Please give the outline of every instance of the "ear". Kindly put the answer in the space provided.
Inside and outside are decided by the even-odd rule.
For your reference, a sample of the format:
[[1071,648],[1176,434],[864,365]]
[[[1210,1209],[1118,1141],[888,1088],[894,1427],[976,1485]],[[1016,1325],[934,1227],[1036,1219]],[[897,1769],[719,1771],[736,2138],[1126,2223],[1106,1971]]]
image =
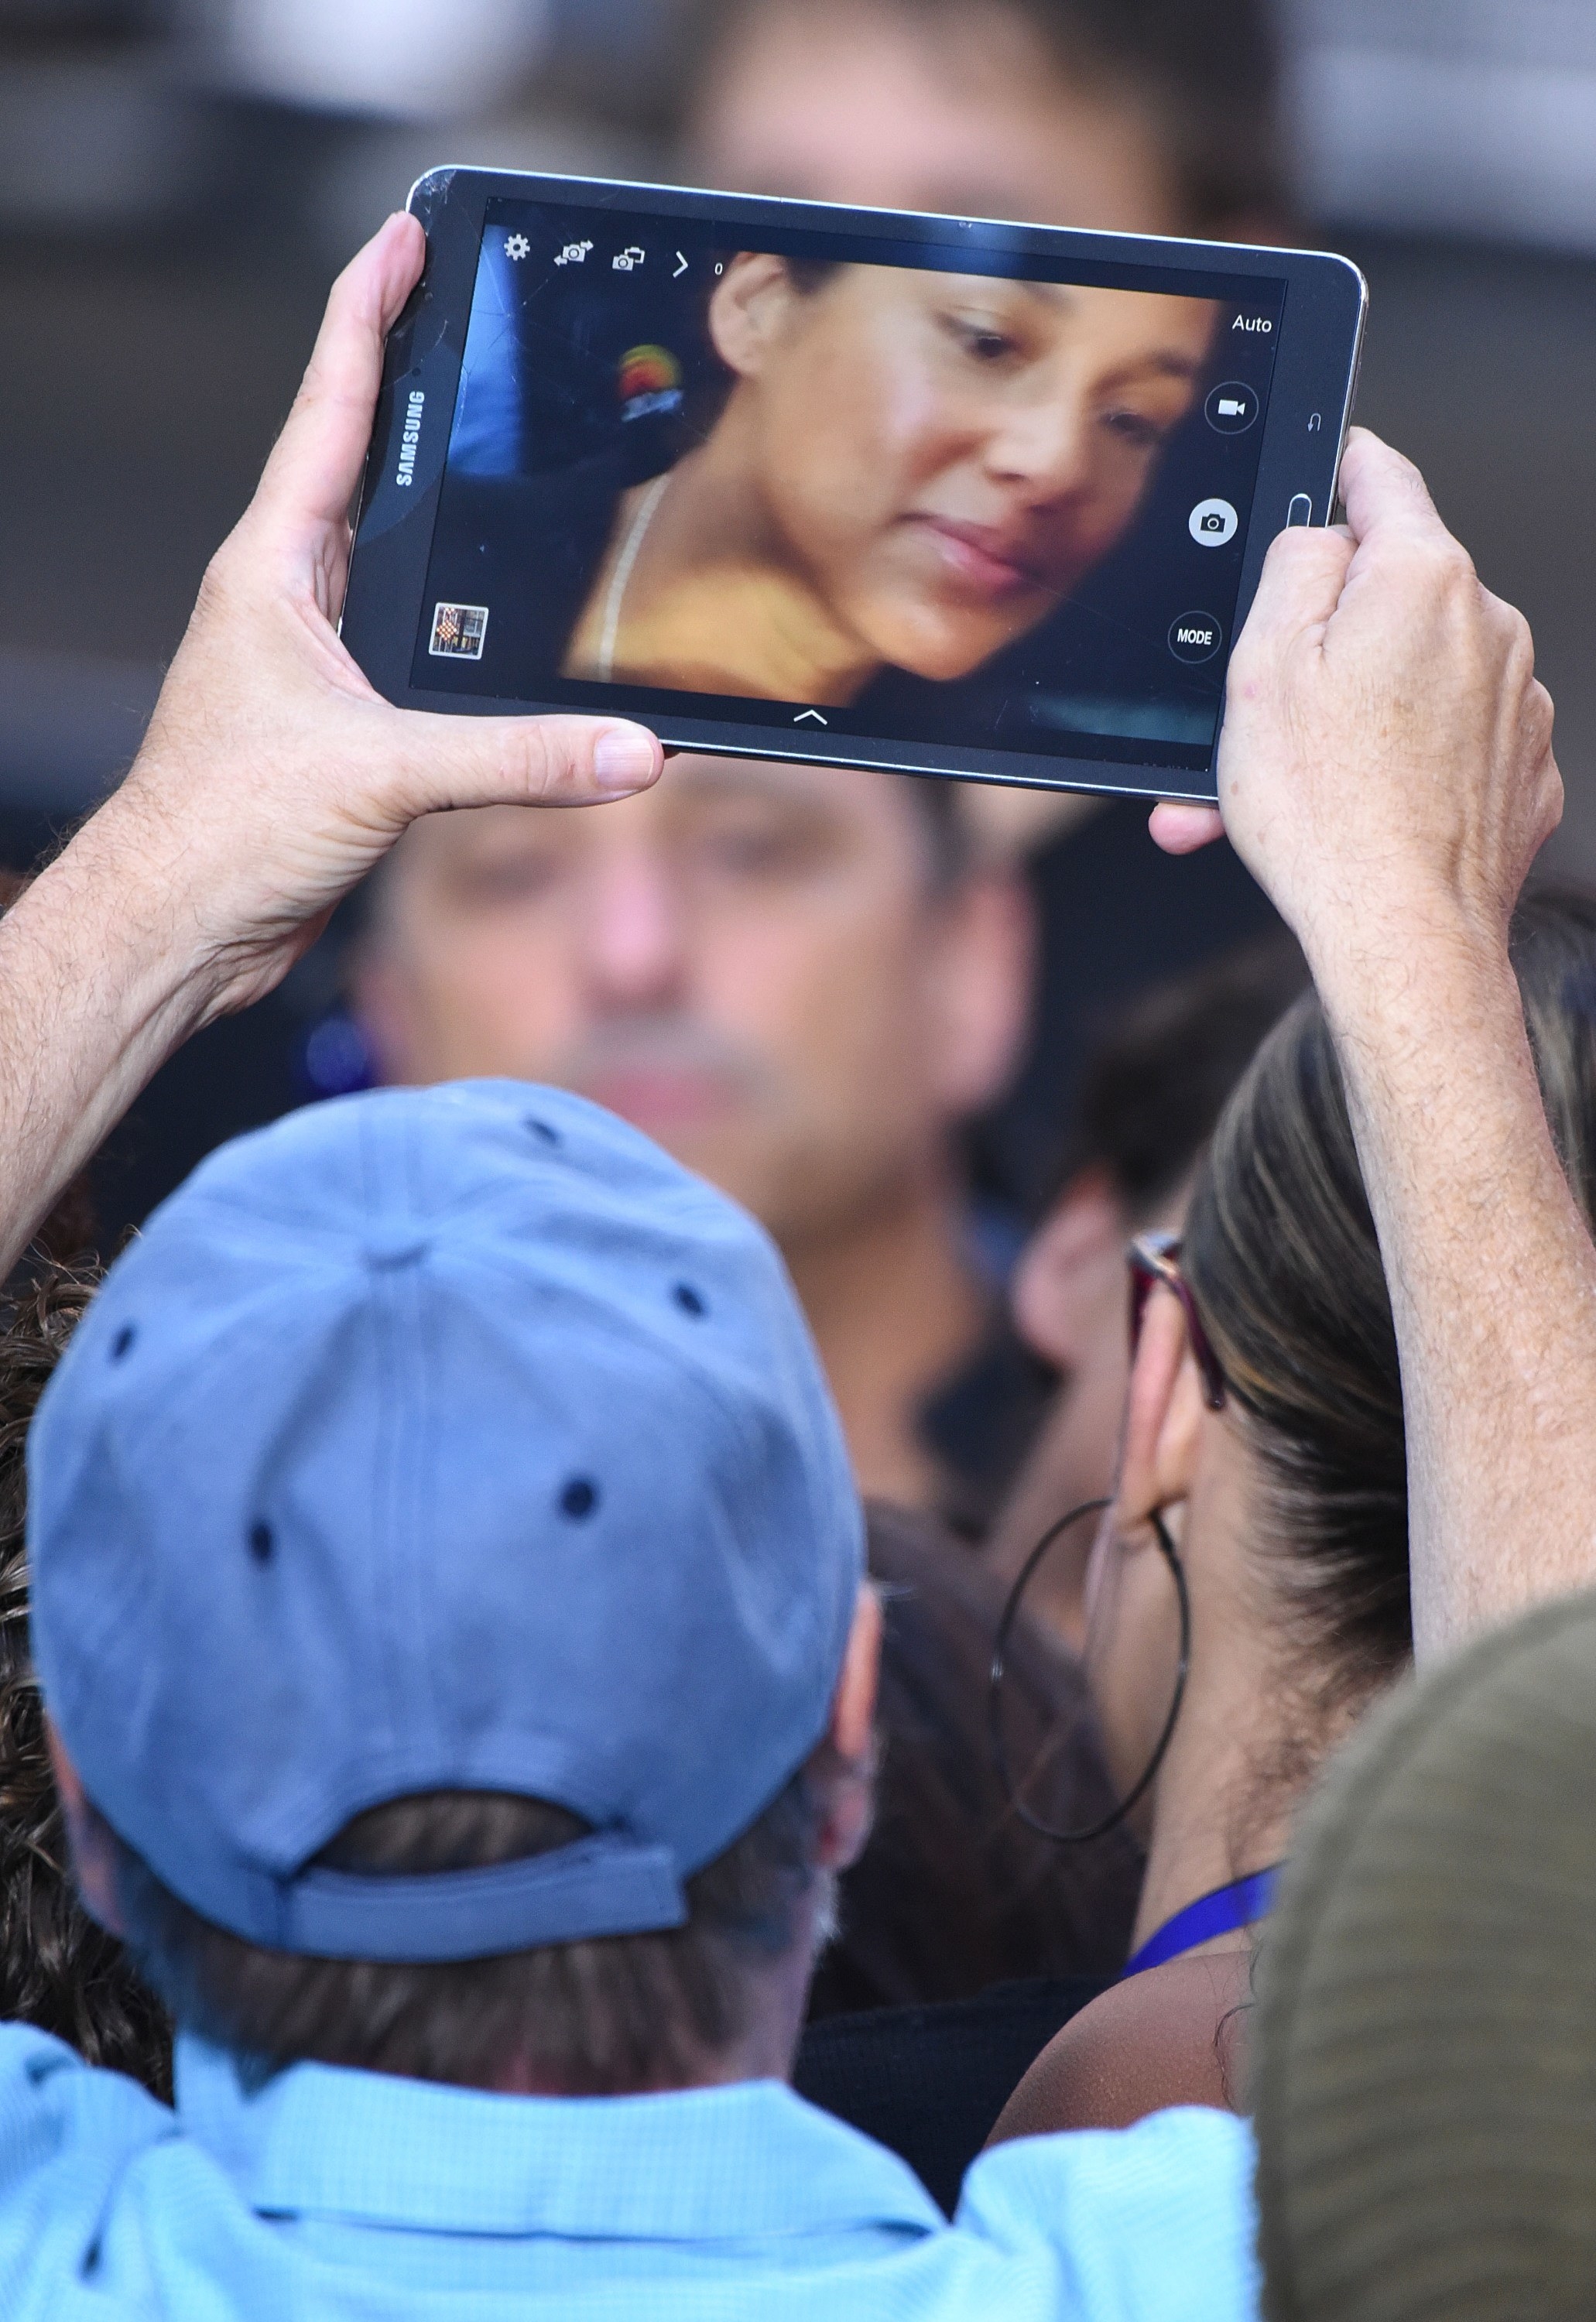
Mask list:
[[1029,1347],[1062,1370],[1080,1360],[1079,1330],[1083,1293],[1095,1300],[1099,1284],[1124,1306],[1128,1294],[1123,1253],[1131,1229],[1106,1168],[1094,1165],[1075,1175],[1026,1247],[1015,1273],[1010,1303],[1017,1330]]
[[1004,871],[990,871],[970,877],[941,904],[928,983],[930,1003],[935,1010],[935,1093],[953,1117],[977,1111],[1000,1093],[1014,1072],[1030,1022],[1036,938],[1035,907],[1025,882]]
[[723,361],[740,377],[758,377],[787,322],[797,292],[785,260],[772,254],[741,252],[729,262],[709,304],[708,322],[711,339]]
[[834,1699],[829,1739],[843,1765],[829,1798],[816,1852],[820,1868],[844,1869],[859,1858],[868,1837],[873,1804],[874,1773],[872,1742],[879,1684],[883,1628],[880,1600],[868,1581],[860,1591],[843,1668]]
[[116,1891],[114,1856],[101,1824],[87,1813],[86,1795],[76,1768],[52,1722],[46,1718],[46,1733],[53,1776],[69,1841],[73,1878],[84,1906],[103,1929],[118,1937],[124,1933]]
[[1185,1318],[1177,1296],[1160,1284],[1152,1289],[1131,1373],[1116,1505],[1117,1523],[1126,1532],[1145,1522],[1154,1513],[1188,1497],[1194,1475],[1204,1411],[1200,1376],[1190,1351]]

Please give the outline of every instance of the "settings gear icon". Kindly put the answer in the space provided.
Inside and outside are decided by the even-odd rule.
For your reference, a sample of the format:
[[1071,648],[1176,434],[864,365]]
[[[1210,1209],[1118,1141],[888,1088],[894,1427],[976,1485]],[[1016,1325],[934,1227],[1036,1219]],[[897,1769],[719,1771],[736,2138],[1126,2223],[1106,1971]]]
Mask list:
[[506,255],[513,261],[524,261],[530,253],[531,245],[527,237],[520,233],[513,233],[506,238],[504,247]]

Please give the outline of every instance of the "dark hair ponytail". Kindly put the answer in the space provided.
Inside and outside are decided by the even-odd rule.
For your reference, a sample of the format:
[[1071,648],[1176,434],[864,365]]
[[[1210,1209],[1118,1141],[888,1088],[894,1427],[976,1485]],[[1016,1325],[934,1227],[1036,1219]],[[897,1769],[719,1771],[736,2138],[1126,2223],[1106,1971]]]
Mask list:
[[[1382,1259],[1360,1171],[1334,1044],[1313,996],[1299,1002],[1266,1041],[1225,1110],[1198,1176],[1184,1239],[1183,1268],[1258,1461],[1263,1485],[1261,1545],[1268,1573],[1299,1627],[1304,1668],[1327,1708],[1350,1707],[1398,1670],[1411,1651],[1405,1443],[1397,1345]],[[1528,900],[1514,923],[1513,951],[1535,1061],[1555,1142],[1587,1219],[1596,1213],[1596,894],[1558,888]]]

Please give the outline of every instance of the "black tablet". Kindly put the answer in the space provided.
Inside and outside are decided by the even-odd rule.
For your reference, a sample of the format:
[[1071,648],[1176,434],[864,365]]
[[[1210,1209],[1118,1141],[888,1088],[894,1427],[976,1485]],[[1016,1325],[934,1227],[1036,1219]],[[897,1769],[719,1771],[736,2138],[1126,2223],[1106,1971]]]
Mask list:
[[1097,791],[1210,799],[1227,659],[1270,541],[1284,526],[1329,521],[1367,298],[1359,270],[1336,255],[1126,236],[527,175],[442,168],[411,193],[431,245],[424,279],[392,335],[357,528],[342,636],[378,689],[397,704],[463,712],[621,710],[683,748]]

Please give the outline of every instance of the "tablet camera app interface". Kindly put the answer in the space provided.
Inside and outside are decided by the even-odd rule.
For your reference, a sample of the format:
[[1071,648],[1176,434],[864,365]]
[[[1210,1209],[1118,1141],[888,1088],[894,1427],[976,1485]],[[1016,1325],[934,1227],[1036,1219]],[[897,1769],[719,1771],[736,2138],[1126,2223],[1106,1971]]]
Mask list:
[[781,249],[725,247],[724,226],[502,200],[488,204],[412,675],[429,690],[634,709],[668,690],[689,714],[734,715],[741,723],[1203,769],[1214,744],[1285,285],[1267,280],[1099,268],[1100,279],[1057,279],[1045,261],[793,230]]

